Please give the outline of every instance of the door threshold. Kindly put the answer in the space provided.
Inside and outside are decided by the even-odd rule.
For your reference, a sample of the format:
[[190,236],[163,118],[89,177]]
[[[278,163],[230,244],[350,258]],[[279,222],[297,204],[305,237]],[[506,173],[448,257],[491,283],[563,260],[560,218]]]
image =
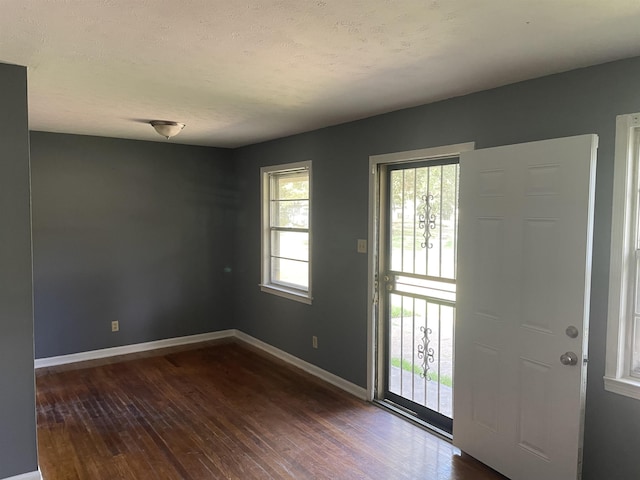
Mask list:
[[382,400],[374,399],[373,404],[407,420],[448,442],[452,444],[453,435],[427,422],[420,418],[413,412],[405,408],[387,400]]

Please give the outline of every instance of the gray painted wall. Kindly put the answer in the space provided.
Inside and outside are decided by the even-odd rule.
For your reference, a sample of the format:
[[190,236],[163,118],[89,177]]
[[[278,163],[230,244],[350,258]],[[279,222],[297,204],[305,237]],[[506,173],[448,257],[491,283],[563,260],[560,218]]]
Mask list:
[[[36,358],[53,356],[227,329],[233,326],[231,295],[232,283],[233,234],[235,222],[235,191],[234,168],[230,150],[84,136],[31,132],[33,203],[35,325]],[[120,321],[120,332],[111,334],[111,320]]]
[[[359,385],[366,386],[367,283],[367,256],[356,253],[356,238],[367,238],[368,192],[368,159],[370,155],[472,141],[480,148],[589,133],[599,134],[591,313],[590,354],[585,441],[584,479],[589,480],[640,478],[640,464],[637,459],[637,447],[640,443],[640,402],[604,391],[603,384],[605,346],[615,122],[615,115],[640,111],[640,57],[538,79],[420,107],[405,110],[236,150],[239,197],[236,258],[235,301],[236,327],[245,332]],[[260,292],[257,285],[260,279],[260,211],[259,166],[313,160],[314,304],[309,306]],[[311,335],[319,336],[319,350],[312,350]]]
[[32,265],[31,248],[28,117],[27,112],[27,68],[0,64],[0,171],[0,479],[38,470],[36,440],[33,339]]

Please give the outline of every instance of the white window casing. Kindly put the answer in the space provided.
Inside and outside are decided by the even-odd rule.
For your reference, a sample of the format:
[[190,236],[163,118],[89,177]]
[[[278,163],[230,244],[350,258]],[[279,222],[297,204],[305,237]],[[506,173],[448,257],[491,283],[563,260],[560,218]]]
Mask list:
[[[262,291],[308,304],[312,304],[311,259],[312,233],[312,176],[311,161],[262,167],[260,171],[262,212],[261,219],[261,280],[260,287]],[[306,191],[292,188],[306,183]],[[286,198],[281,195],[287,190]]]
[[640,400],[640,234],[639,181],[640,113],[617,116],[616,124],[616,136],[615,151],[611,241],[609,294],[607,328],[606,361],[604,383],[606,390]]

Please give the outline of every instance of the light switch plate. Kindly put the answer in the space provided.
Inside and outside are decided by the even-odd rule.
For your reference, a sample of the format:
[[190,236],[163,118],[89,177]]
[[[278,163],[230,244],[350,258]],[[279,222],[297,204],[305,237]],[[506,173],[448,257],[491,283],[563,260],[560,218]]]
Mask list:
[[357,242],[357,252],[360,253],[367,253],[367,240],[365,239],[358,239]]

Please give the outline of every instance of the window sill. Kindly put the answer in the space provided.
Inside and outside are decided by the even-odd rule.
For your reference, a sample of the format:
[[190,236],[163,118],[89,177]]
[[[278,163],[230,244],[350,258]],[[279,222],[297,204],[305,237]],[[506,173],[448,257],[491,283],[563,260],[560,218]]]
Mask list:
[[271,285],[260,284],[260,287],[262,292],[268,293],[292,300],[296,301],[310,305],[312,304],[312,297],[305,293],[290,289],[287,289],[283,287],[278,287]]
[[611,392],[636,399],[640,400],[640,379],[605,377],[604,378],[604,384],[605,390]]

